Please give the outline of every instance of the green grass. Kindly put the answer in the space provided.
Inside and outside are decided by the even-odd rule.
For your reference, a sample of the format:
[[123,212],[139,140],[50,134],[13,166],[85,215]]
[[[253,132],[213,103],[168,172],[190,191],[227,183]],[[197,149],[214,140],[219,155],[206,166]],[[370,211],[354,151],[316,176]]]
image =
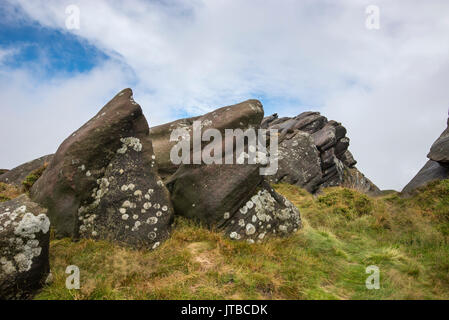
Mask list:
[[[432,184],[411,198],[403,199],[396,193],[390,193],[378,198],[372,198],[352,190],[341,188],[326,189],[322,195],[315,197],[294,186],[283,184],[274,187],[299,207],[305,227],[288,238],[268,240],[264,243],[251,245],[244,242],[235,242],[224,238],[220,232],[211,231],[193,222],[180,218],[176,220],[172,237],[155,251],[140,251],[124,248],[111,243],[86,240],[74,243],[67,239],[51,240],[51,265],[55,280],[37,295],[35,299],[449,299],[449,253],[448,236],[449,180]],[[78,265],[81,273],[81,290],[67,290],[65,286],[67,265]],[[365,285],[366,267],[374,264],[380,268],[380,290],[368,290]]]
[[32,187],[34,184],[41,176],[47,167],[48,165],[48,163],[44,163],[44,165],[32,171],[29,175],[25,177],[24,181],[22,181],[22,185],[24,193],[25,192],[29,192]]

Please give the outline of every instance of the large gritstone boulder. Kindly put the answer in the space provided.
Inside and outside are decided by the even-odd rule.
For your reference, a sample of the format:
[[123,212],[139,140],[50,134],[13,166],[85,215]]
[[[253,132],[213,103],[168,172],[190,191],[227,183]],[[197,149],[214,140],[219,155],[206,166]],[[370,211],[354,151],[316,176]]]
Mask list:
[[154,152],[157,158],[158,167],[160,175],[165,178],[176,171],[180,166],[173,163],[170,158],[170,153],[172,149],[179,141],[171,141],[170,137],[175,130],[181,130],[186,129],[191,143],[191,150],[193,150],[193,125],[194,121],[201,121],[202,129],[205,130],[209,128],[217,129],[224,137],[225,129],[242,129],[258,127],[263,117],[263,109],[261,103],[256,100],[249,100],[233,106],[227,106],[206,114],[202,116],[177,120],[173,122],[150,128],[150,134],[153,145]]
[[50,272],[49,259],[49,234],[50,222],[46,214],[46,210],[33,203],[25,194],[15,199],[0,204],[0,299],[29,299],[39,289],[44,285]]
[[0,175],[0,182],[11,184],[17,186],[22,186],[22,183],[29,174],[34,171],[44,167],[52,161],[53,155],[47,155],[31,161],[30,161]]
[[441,135],[433,144],[428,155],[428,158],[433,161],[439,162],[440,164],[444,166],[449,167],[449,118],[447,122],[448,126],[446,129]]
[[[229,237],[236,240],[245,239],[252,243],[273,235],[288,235],[301,227],[299,212],[291,203],[270,188],[260,170],[262,166],[266,167],[267,154],[257,150],[257,161],[249,164],[247,151],[252,149],[247,140],[244,145],[244,151],[239,154],[236,150],[233,137],[224,135],[225,129],[241,129],[243,133],[250,129],[257,130],[263,117],[263,109],[261,103],[253,99],[240,104],[219,109],[204,116],[195,118],[195,121],[201,121],[202,129],[215,129],[223,135],[224,139],[218,142],[214,141],[207,145],[202,144],[200,150],[192,150],[187,159],[195,159],[195,153],[203,153],[210,146],[224,148],[225,152],[220,155],[218,163],[207,164],[203,163],[199,164],[185,163],[180,165],[174,174],[165,179],[170,192],[176,214],[184,216],[204,223],[209,226],[224,230]],[[167,145],[171,135],[166,133],[157,137],[159,146]],[[195,131],[190,121],[183,122],[186,135]],[[168,125],[160,126],[157,132],[161,132],[161,128],[179,129],[179,121],[174,125]],[[231,152],[233,160],[232,164],[225,164],[225,158]],[[158,159],[169,159],[169,155],[160,154]],[[160,148],[160,152],[171,152],[167,150]]]
[[156,248],[168,235],[173,213],[168,191],[158,176],[156,163],[149,134],[149,128],[140,106],[134,101],[131,89],[125,89],[117,95],[98,112],[98,114],[76,131],[61,144],[48,168],[31,189],[32,199],[48,208],[48,214],[58,236],[64,236],[114,240],[137,247]]
[[338,122],[328,119],[317,112],[305,112],[293,118],[280,118],[275,114],[264,119],[261,126],[268,129],[276,129],[280,131],[279,138],[279,168],[278,173],[268,178],[272,183],[285,182],[298,185],[313,193],[325,187],[340,186],[351,188],[373,195],[380,194],[380,190],[368,179],[355,168],[356,162],[348,149],[350,140],[346,135],[346,129]]

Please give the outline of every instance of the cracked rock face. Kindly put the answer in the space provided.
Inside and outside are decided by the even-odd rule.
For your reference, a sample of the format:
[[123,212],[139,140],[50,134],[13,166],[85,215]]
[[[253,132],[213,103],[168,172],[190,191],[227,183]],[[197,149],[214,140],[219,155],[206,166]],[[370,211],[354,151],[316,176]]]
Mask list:
[[0,299],[26,299],[31,297],[45,282],[50,272],[48,250],[49,252],[50,221],[46,214],[46,210],[30,200],[25,194],[15,199],[0,204]]
[[279,129],[279,169],[276,174],[267,178],[273,183],[284,182],[298,185],[313,193],[325,187],[338,186],[353,188],[365,193],[376,195],[381,191],[368,179],[355,168],[356,162],[348,149],[350,140],[346,135],[346,129],[338,122],[328,119],[317,112],[305,112],[293,118],[286,117],[280,118],[275,114],[265,118],[262,123],[262,128]]
[[97,115],[66,139],[59,148],[47,169],[31,190],[32,198],[48,208],[48,214],[58,236],[63,236],[113,240],[136,247],[157,248],[168,236],[171,223],[173,219],[173,212],[168,191],[158,176],[156,161],[149,135],[149,127],[140,107],[134,100],[131,89],[124,89],[99,111]]

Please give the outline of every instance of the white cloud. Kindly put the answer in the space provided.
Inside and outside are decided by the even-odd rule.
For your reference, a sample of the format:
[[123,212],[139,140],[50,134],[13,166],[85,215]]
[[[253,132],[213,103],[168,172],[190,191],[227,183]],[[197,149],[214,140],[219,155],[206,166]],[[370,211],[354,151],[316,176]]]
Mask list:
[[[287,101],[300,101],[296,111],[293,102],[278,110],[267,109],[281,114],[304,111],[303,105],[322,111],[325,115],[342,122],[349,130],[352,150],[362,171],[382,188],[400,188],[408,182],[424,162],[427,151],[444,126],[448,96],[442,85],[449,81],[447,59],[449,51],[449,3],[444,0],[424,3],[418,0],[402,1],[375,1],[380,9],[380,30],[374,31],[365,29],[365,7],[371,3],[360,1],[292,1],[233,1],[227,0],[147,2],[138,0],[116,1],[71,1],[80,7],[81,27],[76,33],[129,66],[135,74],[135,95],[152,125],[173,118],[181,112],[198,113],[249,98],[257,94],[269,97],[282,97]],[[70,88],[75,87],[80,104],[98,106],[104,104],[106,93],[120,85],[120,79],[110,77],[111,70],[119,70],[120,63],[113,62],[107,67],[100,67],[87,75],[75,86],[71,80],[63,80],[69,84],[52,87],[49,83],[45,93],[38,94],[42,99],[60,101],[71,97]],[[65,30],[65,3],[54,0],[18,0],[20,4],[32,18],[47,26]],[[73,113],[80,123],[88,119],[87,114]],[[32,90],[22,92],[31,102],[36,100]],[[57,122],[63,119],[56,112],[47,121]],[[58,139],[68,131],[58,128]],[[106,81],[94,81],[96,73]],[[25,108],[25,101],[15,105]],[[18,153],[11,148],[10,154]]]

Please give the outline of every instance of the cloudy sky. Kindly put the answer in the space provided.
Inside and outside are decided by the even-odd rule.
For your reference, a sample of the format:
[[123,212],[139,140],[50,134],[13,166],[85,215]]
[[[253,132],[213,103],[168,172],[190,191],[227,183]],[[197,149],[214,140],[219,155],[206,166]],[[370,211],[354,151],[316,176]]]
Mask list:
[[[92,116],[121,89],[131,87],[151,126],[187,116],[197,115],[216,108],[251,98],[258,98],[263,104],[267,115],[275,112],[284,116],[292,116],[311,109],[345,124],[351,139],[351,149],[358,162],[358,168],[383,189],[401,189],[426,162],[426,155],[432,143],[445,128],[449,104],[449,0],[375,0],[371,1],[355,0],[155,0],[97,1],[29,0],[1,0],[0,5],[0,168],[9,168],[48,153],[53,153],[64,139]],[[366,25],[368,4],[379,7],[379,29],[369,29]],[[74,28],[79,10],[79,29]]]

